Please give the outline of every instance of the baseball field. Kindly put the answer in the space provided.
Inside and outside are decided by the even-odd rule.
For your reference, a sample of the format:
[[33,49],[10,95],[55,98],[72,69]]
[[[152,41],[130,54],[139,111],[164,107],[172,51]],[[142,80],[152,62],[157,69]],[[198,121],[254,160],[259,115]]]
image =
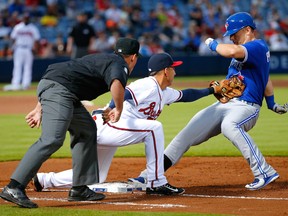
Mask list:
[[[253,176],[247,163],[238,151],[227,139],[220,135],[209,140],[201,145],[189,149],[179,163],[167,171],[166,176],[172,185],[184,187],[186,191],[182,196],[149,196],[140,190],[126,193],[105,193],[106,199],[96,202],[67,202],[68,190],[64,189],[51,190],[43,192],[35,192],[30,183],[27,189],[28,197],[39,205],[39,209],[24,209],[0,199],[0,215],[87,215],[175,215],[288,215],[288,153],[287,142],[288,138],[287,127],[288,114],[279,115],[267,109],[264,101],[258,122],[249,134],[251,135],[268,162],[279,172],[280,178],[266,187],[258,191],[247,191],[243,186],[253,181]],[[9,182],[9,178],[30,145],[34,143],[41,133],[41,129],[31,129],[26,125],[24,117],[36,104],[36,82],[29,91],[9,92],[0,91],[0,131],[1,135],[0,148],[0,191]],[[214,95],[210,95],[195,102],[189,103],[178,103],[165,107],[158,120],[163,124],[165,135],[165,142],[167,146],[171,140],[187,123],[194,114],[215,101]],[[144,144],[138,144],[118,149],[107,178],[107,182],[120,181],[125,181],[130,177],[136,177],[145,166],[145,153]],[[64,146],[52,156],[49,160],[44,163],[40,170],[45,172],[65,170],[71,168],[71,161],[69,145],[69,136],[67,136]],[[178,89],[207,87],[210,81],[224,78],[222,77],[176,77],[173,87]],[[274,86],[276,102],[282,104],[288,102],[288,75],[271,75]],[[108,93],[93,101],[94,105],[86,108],[90,111],[105,105],[111,99]],[[0,84],[1,90],[4,84]]]

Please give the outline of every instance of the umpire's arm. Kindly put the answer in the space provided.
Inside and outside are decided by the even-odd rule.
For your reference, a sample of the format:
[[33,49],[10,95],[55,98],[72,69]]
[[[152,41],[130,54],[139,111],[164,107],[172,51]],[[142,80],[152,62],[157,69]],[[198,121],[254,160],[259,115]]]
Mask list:
[[120,118],[123,109],[124,95],[124,90],[125,90],[122,84],[119,80],[115,79],[112,82],[110,89],[111,94],[115,104],[115,108],[109,113],[109,115],[111,122],[117,122]]

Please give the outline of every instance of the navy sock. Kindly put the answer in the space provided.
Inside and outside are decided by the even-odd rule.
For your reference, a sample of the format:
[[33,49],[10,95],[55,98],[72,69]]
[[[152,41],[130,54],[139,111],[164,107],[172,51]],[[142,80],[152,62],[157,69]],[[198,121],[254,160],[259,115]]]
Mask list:
[[172,162],[164,153],[164,171],[165,171],[171,167],[172,166]]

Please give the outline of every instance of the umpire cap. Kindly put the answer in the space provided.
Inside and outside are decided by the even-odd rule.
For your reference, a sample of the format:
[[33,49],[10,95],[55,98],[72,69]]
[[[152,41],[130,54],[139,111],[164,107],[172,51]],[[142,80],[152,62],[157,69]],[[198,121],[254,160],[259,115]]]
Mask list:
[[184,62],[180,61],[173,61],[172,57],[167,53],[159,53],[151,56],[148,62],[148,67],[149,75],[154,75],[159,71],[165,68],[170,67],[175,67],[180,65]]
[[223,37],[232,35],[236,33],[240,30],[247,26],[249,26],[253,29],[256,29],[256,26],[251,15],[249,13],[245,12],[240,12],[236,13],[227,18],[225,25],[226,31],[223,36]]
[[136,39],[130,38],[119,38],[116,43],[115,48],[115,53],[123,54],[125,55],[129,55],[138,54],[136,55],[141,56],[139,52],[140,45],[138,41]]

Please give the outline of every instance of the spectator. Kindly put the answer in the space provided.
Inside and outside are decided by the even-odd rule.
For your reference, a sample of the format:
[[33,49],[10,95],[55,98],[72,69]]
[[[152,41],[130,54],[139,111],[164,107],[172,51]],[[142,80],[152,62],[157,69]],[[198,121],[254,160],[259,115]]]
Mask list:
[[280,28],[276,28],[275,31],[275,33],[270,36],[269,41],[271,51],[287,51],[288,49],[288,40],[285,35],[281,32]]
[[168,21],[168,17],[166,9],[164,6],[165,5],[161,2],[158,2],[156,6],[156,11],[157,17],[159,21],[161,26],[165,25]]
[[131,29],[131,23],[130,21],[129,14],[131,14],[132,10],[133,9],[129,6],[125,4],[125,5],[122,6],[121,9],[120,21],[118,23],[118,28],[121,33],[121,34],[126,35]]
[[14,26],[21,22],[21,19],[19,17],[19,13],[16,11],[14,11],[11,16],[10,14],[9,17],[7,19],[7,23],[9,27],[14,28]]
[[59,15],[58,14],[58,4],[61,3],[57,0],[46,0],[47,11],[50,15],[55,16]]
[[0,40],[5,40],[9,39],[9,36],[11,31],[11,27],[7,26],[4,25],[3,20],[4,19],[0,18]]
[[160,42],[160,40],[158,36],[157,35],[153,35],[150,37],[152,37],[150,41],[149,42],[149,46],[153,54],[164,52],[164,49]]
[[63,35],[62,34],[58,34],[56,38],[56,40],[52,47],[53,53],[57,56],[61,56],[65,55],[66,47],[66,45],[63,39]]
[[9,37],[11,30],[11,28],[7,26],[4,25],[3,20],[4,19],[0,18],[0,57],[6,57],[8,56],[9,42]]
[[196,25],[200,27],[202,25],[203,19],[203,13],[199,3],[196,3],[195,0],[189,0],[187,7],[188,8],[189,20],[191,21],[195,21]]
[[116,43],[116,42],[120,37],[120,33],[117,31],[113,31],[112,33],[108,38],[108,42],[112,48]]
[[167,24],[169,23],[167,22],[166,22],[162,24],[162,27],[159,33],[159,37],[161,42],[161,44],[166,52],[171,52],[172,48],[173,39],[174,35],[174,32],[171,26]]
[[110,1],[108,0],[95,0],[95,5],[96,7],[100,12],[102,15],[109,7],[109,5]]
[[42,5],[40,5],[40,0],[25,0],[25,10],[29,13],[31,17],[36,17],[38,18],[44,16],[46,12],[46,8]]
[[178,19],[178,23],[177,21],[176,26],[173,27],[174,36],[173,37],[173,47],[177,49],[178,50],[183,50],[184,44],[184,38],[186,38],[188,34],[188,30],[185,26],[183,18],[179,17]]
[[41,17],[40,21],[41,25],[42,25],[46,27],[53,27],[57,26],[58,22],[58,18],[54,15],[50,13],[49,13],[45,14],[45,15]]
[[108,41],[107,34],[104,32],[99,32],[97,36],[98,36],[95,40],[91,47],[92,52],[95,53],[104,53],[111,52],[113,48],[114,47],[110,45]]
[[88,24],[92,26],[95,32],[96,35],[97,33],[106,31],[106,26],[104,17],[97,11],[96,10],[93,16],[93,17],[88,20]]
[[15,12],[17,12],[17,14],[22,15],[24,11],[24,7],[25,7],[21,0],[14,0],[8,7],[9,14],[11,15]]
[[200,45],[201,41],[201,35],[197,32],[198,28],[196,22],[195,24],[195,21],[189,24],[189,28],[188,35],[185,39],[184,37],[184,43],[185,45],[184,50],[187,52],[198,52],[198,49]]
[[115,4],[111,3],[109,7],[105,12],[106,26],[109,28],[117,28],[119,23],[121,19],[121,14],[122,12]]
[[132,26],[131,31],[136,38],[140,37],[143,33],[143,26],[144,28],[143,22],[145,21],[144,17],[143,12],[141,9],[141,8],[133,6],[133,8],[130,14],[130,21]]
[[143,24],[144,32],[147,32],[156,33],[160,25],[160,22],[157,16],[157,14],[155,10],[153,9],[149,11],[148,18],[145,20],[144,20]]
[[72,0],[68,2],[66,8],[66,17],[70,20],[74,19],[77,15],[77,5],[75,0]]
[[139,38],[140,48],[139,52],[142,56],[147,57],[151,56],[153,54],[151,49],[148,43],[147,37],[142,36]]
[[39,57],[44,58],[50,58],[54,57],[53,46],[53,44],[48,42],[48,40],[46,39],[41,39],[39,45]]
[[221,21],[220,18],[218,11],[214,10],[216,9],[214,5],[210,4],[208,4],[207,12],[208,13],[204,15],[203,20],[204,22],[212,32],[215,27],[215,25],[219,25],[220,23],[223,24],[219,21]]

